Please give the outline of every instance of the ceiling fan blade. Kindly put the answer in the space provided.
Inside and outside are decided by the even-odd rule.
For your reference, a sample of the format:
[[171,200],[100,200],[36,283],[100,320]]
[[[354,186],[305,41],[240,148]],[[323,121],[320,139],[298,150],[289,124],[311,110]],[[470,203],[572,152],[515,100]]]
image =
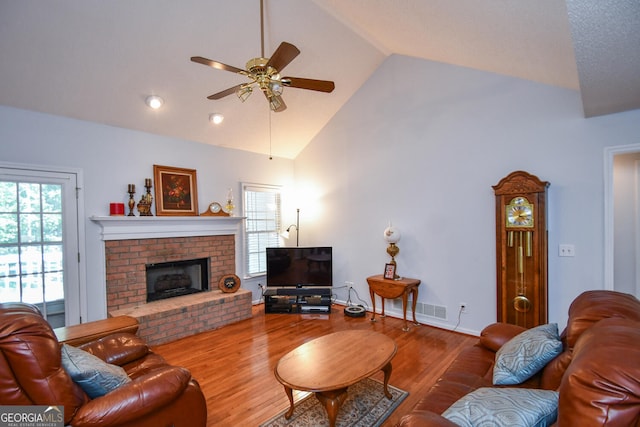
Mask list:
[[318,91],[330,93],[334,90],[335,86],[334,82],[332,81],[319,80],[302,78],[292,77],[282,77],[281,82],[284,86],[305,89]]
[[217,100],[227,96],[235,93],[245,85],[241,84],[211,95],[206,98],[212,100]]
[[278,47],[269,60],[267,65],[272,67],[279,71],[281,71],[285,67],[296,57],[300,54],[299,49],[295,46],[287,42],[282,42]]
[[287,107],[284,101],[280,95],[270,94],[265,91],[263,92],[265,95],[270,105],[270,109],[275,112],[280,112],[285,111]]
[[191,57],[191,61],[198,63],[215,68],[221,70],[228,71],[236,73],[240,73],[242,74],[247,72],[242,69],[228,65],[202,57],[198,56],[193,56],[195,57]]

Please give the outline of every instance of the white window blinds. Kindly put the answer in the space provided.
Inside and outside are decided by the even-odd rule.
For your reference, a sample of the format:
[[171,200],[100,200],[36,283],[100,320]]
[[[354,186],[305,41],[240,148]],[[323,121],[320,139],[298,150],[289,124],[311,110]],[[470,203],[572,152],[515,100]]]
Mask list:
[[243,184],[244,214],[246,218],[245,225],[245,248],[246,271],[249,277],[266,273],[266,261],[265,248],[270,247],[280,247],[280,241],[279,235],[281,228],[281,187],[255,184]]

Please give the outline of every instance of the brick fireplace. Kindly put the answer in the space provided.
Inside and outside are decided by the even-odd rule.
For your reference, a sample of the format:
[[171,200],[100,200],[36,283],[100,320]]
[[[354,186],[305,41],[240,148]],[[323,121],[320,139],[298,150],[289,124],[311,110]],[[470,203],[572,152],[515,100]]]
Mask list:
[[234,235],[223,235],[221,236],[205,236],[170,238],[135,239],[127,240],[112,240],[105,243],[107,309],[108,313],[147,304],[146,264],[165,263],[173,261],[181,261],[198,258],[210,258],[209,268],[211,289],[217,289],[217,282],[224,274],[235,274],[235,258]]
[[[251,292],[243,289],[231,294],[220,292],[218,282],[225,274],[236,274],[238,263],[235,249],[239,241],[239,228],[242,218],[231,218],[113,217],[92,217],[94,221],[99,222],[103,230],[107,311],[110,316],[127,315],[135,317],[140,323],[138,334],[151,344],[159,344],[204,331],[213,329],[251,317]],[[146,265],[192,259],[209,258],[209,291],[151,302],[147,301]]]

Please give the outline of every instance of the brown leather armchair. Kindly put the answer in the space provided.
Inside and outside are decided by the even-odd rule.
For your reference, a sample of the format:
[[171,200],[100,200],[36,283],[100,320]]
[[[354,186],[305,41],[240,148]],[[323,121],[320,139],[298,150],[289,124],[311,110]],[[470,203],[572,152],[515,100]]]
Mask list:
[[170,365],[159,355],[152,352],[143,340],[132,334],[118,333],[78,346],[108,363],[120,366],[124,369],[131,381],[100,397],[91,400],[72,379],[61,365],[61,346],[52,329],[35,306],[22,303],[0,303],[0,405],[64,405],[65,425],[78,426],[206,426],[207,412],[205,399],[198,384],[187,369]]

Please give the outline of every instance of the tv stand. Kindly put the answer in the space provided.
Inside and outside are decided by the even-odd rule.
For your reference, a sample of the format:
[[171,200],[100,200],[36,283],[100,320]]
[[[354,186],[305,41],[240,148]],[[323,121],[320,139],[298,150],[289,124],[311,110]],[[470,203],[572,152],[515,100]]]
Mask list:
[[325,287],[320,288],[308,287],[298,287],[294,288],[267,288],[264,293],[265,305],[265,313],[297,313],[301,314],[316,313],[322,313],[329,314],[331,311],[331,297],[332,289]]

